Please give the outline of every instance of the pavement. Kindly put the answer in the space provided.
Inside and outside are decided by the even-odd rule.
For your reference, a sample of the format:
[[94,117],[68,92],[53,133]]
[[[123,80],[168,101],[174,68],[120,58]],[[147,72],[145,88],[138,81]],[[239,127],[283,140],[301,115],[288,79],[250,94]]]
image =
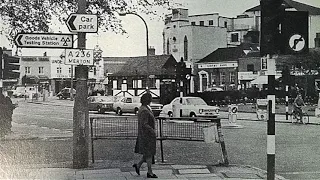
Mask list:
[[[132,167],[133,162],[127,162],[98,160],[94,163],[89,162],[89,167],[80,169],[72,169],[72,162],[68,162],[65,164],[42,164],[31,164],[26,166],[12,165],[8,165],[2,164],[0,167],[0,179],[43,179],[72,180],[89,179],[100,180],[104,179],[111,180],[147,179],[147,168],[145,163],[141,168],[141,176],[137,175]],[[226,166],[219,164],[203,165],[199,164],[193,165],[181,165],[157,162],[153,166],[153,172],[161,179],[207,180],[211,179],[215,180],[222,179],[267,179],[267,171],[252,166],[233,164]],[[61,130],[45,128],[23,124],[13,123],[12,131],[4,140],[22,140],[54,138],[61,138],[72,137],[72,132],[62,132]],[[62,106],[73,106],[74,101],[66,100],[58,100],[53,98],[46,101],[34,101],[28,100],[23,102],[38,103],[45,105]],[[239,118],[258,119],[249,113],[239,113]],[[275,174],[275,179],[281,180],[286,178]],[[287,122],[280,114],[278,121]],[[227,112],[222,112],[222,116],[227,116]],[[45,137],[41,137],[40,134],[45,134]]]

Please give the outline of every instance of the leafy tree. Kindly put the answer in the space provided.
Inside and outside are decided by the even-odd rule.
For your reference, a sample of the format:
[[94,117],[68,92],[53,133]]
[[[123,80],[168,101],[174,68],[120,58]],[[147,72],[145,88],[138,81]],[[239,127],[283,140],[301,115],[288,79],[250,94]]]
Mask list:
[[[63,25],[70,14],[77,12],[77,0],[4,0],[0,0],[0,14],[4,25],[8,27],[6,30],[3,26],[0,33],[7,34],[7,38],[12,41],[17,32],[48,32],[52,31],[49,25],[54,25],[52,20],[56,17],[62,25]],[[172,1],[174,0],[87,0],[87,5],[86,10],[88,14],[95,14],[99,15],[99,20],[98,25],[100,30],[105,31],[112,31],[116,33],[126,33],[116,15],[120,11],[150,14],[157,14],[157,10],[166,9],[170,9],[177,4]]]

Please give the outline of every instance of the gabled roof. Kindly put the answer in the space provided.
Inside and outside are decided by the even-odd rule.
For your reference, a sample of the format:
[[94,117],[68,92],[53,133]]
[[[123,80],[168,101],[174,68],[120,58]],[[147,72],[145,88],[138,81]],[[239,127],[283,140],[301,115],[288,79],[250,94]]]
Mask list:
[[[309,13],[309,15],[320,15],[320,8],[305,4],[291,0],[284,0],[284,2],[286,9],[289,8],[293,8],[297,10],[298,11],[308,11]],[[260,11],[261,9],[260,5],[259,5],[244,11],[247,12],[256,11]]]
[[229,47],[227,48],[219,48],[215,51],[211,53],[202,59],[197,62],[197,63],[212,62],[216,62],[233,61],[237,61],[238,59],[239,58],[245,56],[245,54],[242,48],[240,47]]
[[[177,62],[173,56],[171,55],[152,55],[154,56],[149,56],[149,74],[152,75],[170,74],[174,74],[174,68]],[[123,76],[142,75],[146,75],[147,73],[147,57],[145,56],[141,56],[137,57],[129,57],[129,58],[119,71],[111,75],[113,76]],[[170,69],[171,66],[171,71]]]

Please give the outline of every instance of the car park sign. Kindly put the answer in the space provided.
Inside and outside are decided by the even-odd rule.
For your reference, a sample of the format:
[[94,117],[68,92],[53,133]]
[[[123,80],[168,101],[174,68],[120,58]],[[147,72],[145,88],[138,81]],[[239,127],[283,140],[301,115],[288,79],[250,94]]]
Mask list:
[[67,21],[67,25],[69,29],[70,32],[79,32],[92,33],[96,33],[98,30],[98,17],[97,15],[87,14],[72,14],[68,17]]
[[15,38],[15,42],[18,47],[33,48],[65,48],[63,49],[73,48],[73,36],[72,34],[68,34],[40,33],[18,33]]
[[93,50],[81,49],[66,49],[65,58],[65,64],[68,65],[84,65],[93,66],[94,62],[93,57]]

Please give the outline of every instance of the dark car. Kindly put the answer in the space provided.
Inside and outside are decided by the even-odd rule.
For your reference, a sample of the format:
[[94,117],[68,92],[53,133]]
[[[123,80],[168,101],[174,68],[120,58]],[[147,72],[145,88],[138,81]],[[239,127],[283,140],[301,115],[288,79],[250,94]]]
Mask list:
[[122,97],[112,96],[90,96],[89,98],[88,96],[88,101],[89,111],[98,111],[98,113],[103,113],[107,111],[113,111],[113,106],[114,102],[115,102]]
[[[56,96],[60,99],[65,99],[70,98],[70,96],[71,88],[65,88],[61,90]],[[74,89],[72,90],[73,94],[73,96],[74,98],[76,94],[76,90]]]

